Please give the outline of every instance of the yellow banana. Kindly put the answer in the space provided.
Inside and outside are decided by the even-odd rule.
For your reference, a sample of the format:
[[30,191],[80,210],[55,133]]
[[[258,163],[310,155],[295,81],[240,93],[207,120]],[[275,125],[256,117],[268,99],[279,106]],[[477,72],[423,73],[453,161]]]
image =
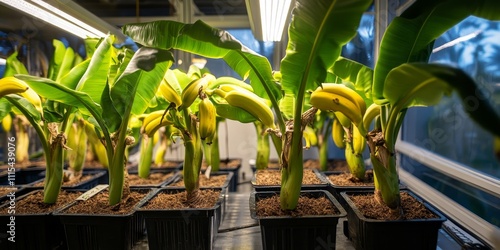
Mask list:
[[315,130],[308,126],[306,126],[303,132],[303,136],[306,144],[304,148],[307,149],[308,149],[312,146],[316,146],[318,144],[318,140]]
[[160,137],[160,144],[155,153],[154,162],[155,165],[160,166],[164,163],[165,155],[167,153],[168,143],[168,139],[163,133]]
[[2,120],[1,122],[2,126],[4,132],[7,132],[11,130],[12,124],[12,118],[10,114],[7,114]]
[[187,108],[193,104],[193,103],[199,95],[208,85],[214,81],[215,81],[215,77],[213,75],[209,74],[205,74],[203,77],[192,81],[186,86],[182,92],[181,97],[182,102],[181,107],[183,108]]
[[332,137],[333,141],[338,148],[342,149],[346,147],[345,138],[344,140],[345,132],[345,131],[342,125],[338,119],[336,117],[333,122],[332,129]]
[[143,125],[141,128],[141,133],[146,135],[150,137],[153,137],[155,132],[161,127],[172,124],[172,121],[168,118],[170,117],[167,112],[164,117],[164,112],[163,110],[159,110],[153,112],[149,114],[144,118]]
[[29,86],[23,81],[16,78],[12,76],[8,76],[10,77],[5,77],[1,79],[0,80],[0,98],[1,98],[6,95],[11,94],[15,94],[22,93],[28,90]]
[[202,140],[205,140],[205,138],[211,138],[216,132],[216,110],[214,104],[208,99],[210,98],[203,98],[199,105],[198,117],[199,121],[199,130],[200,136]]
[[274,116],[273,112],[264,99],[249,91],[243,91],[233,90],[223,94],[223,98],[232,106],[238,107],[243,109],[248,112],[263,123],[266,127],[270,128],[275,129]]
[[363,124],[365,131],[369,131],[372,121],[379,115],[380,115],[380,105],[376,104],[377,103],[372,103],[367,109],[367,110],[363,118]]
[[27,100],[32,104],[33,104],[36,109],[43,115],[43,112],[42,101],[40,97],[33,89],[30,88],[26,91],[18,94],[23,97]]
[[324,83],[320,86],[322,86],[323,91],[334,93],[341,94],[352,101],[352,102],[356,104],[360,110],[362,115],[365,113],[367,108],[364,100],[354,89],[350,88],[343,84],[331,83]]
[[[339,112],[343,113],[347,117],[357,126],[360,127],[362,124],[363,118],[362,111],[358,106],[358,104],[352,101],[352,97],[345,97],[353,94],[358,95],[355,91],[348,88],[343,85],[338,84],[339,88],[336,89],[341,89],[344,91],[338,91],[338,93],[325,91],[319,86],[311,95],[310,99],[310,103],[315,107],[322,110],[327,110]],[[364,126],[362,131],[364,133]]]
[[167,82],[165,78],[164,77],[159,86],[159,91],[162,95],[168,102],[173,103],[177,106],[174,107],[178,107],[182,104],[182,100],[180,94]]
[[226,86],[235,86],[247,89],[248,90],[253,92],[253,89],[251,85],[246,83],[246,82],[240,80],[232,77],[218,77],[211,86],[211,88],[222,87],[223,85]]
[[366,140],[364,136],[365,135],[362,135],[357,127],[353,125],[351,130],[352,132],[352,138],[351,136],[352,144],[352,148],[355,154],[362,154],[365,149],[366,145]]

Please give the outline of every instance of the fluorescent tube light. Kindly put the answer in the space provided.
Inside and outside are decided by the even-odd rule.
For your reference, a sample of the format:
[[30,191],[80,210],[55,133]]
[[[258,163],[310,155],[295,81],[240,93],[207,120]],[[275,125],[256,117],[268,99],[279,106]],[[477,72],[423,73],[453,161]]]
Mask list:
[[103,37],[110,33],[117,37],[117,42],[122,42],[126,39],[119,29],[105,22],[82,7],[72,1],[68,0],[61,1],[57,0],[0,0],[0,3],[4,4],[57,27],[83,39],[88,38],[98,38]]
[[290,12],[293,0],[246,0],[247,10],[251,25],[251,27],[255,37],[259,40],[264,41],[280,41],[282,37],[285,26],[290,16]]

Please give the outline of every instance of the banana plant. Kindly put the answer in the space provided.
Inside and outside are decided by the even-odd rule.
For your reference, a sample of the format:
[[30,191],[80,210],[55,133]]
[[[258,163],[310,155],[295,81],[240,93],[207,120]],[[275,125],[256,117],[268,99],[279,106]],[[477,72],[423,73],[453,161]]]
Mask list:
[[49,100],[60,103],[77,110],[93,124],[96,132],[102,140],[105,147],[108,161],[109,181],[109,204],[114,205],[119,203],[123,197],[127,196],[129,192],[125,171],[127,146],[134,144],[134,139],[129,134],[129,121],[133,115],[139,115],[144,112],[153,97],[166,70],[172,65],[173,57],[171,53],[167,51],[144,47],[135,52],[125,49],[118,49],[113,46],[114,36],[107,36],[100,41],[92,56],[87,62],[87,67],[77,67],[67,74],[71,79],[60,84],[50,79],[21,75],[15,76],[24,81],[41,96]]
[[[320,108],[344,113],[358,129],[360,133],[365,136],[368,143],[375,178],[375,199],[388,207],[397,215],[402,216],[401,203],[399,193],[399,180],[396,164],[396,139],[408,108],[416,106],[431,106],[437,104],[443,95],[448,95],[455,90],[461,98],[471,118],[495,135],[499,137],[500,116],[486,100],[470,95],[478,90],[477,83],[461,70],[447,65],[428,63],[429,56],[436,38],[469,15],[473,15],[492,20],[500,20],[500,4],[496,1],[454,1],[444,0],[438,1],[418,0],[400,16],[395,18],[387,27],[380,46],[379,57],[374,71],[359,63],[343,58],[337,61],[332,68],[332,72],[344,80],[355,83],[357,89],[365,90],[365,96],[375,102],[366,109],[360,109],[361,101],[356,104],[360,96],[340,88],[330,92],[318,88],[312,95],[311,102]],[[474,109],[467,109],[468,102],[473,98],[476,105]],[[374,119],[376,121],[374,130],[367,131]]]
[[[286,55],[282,62],[281,68],[282,80],[280,85],[275,82],[270,65],[266,58],[249,50],[225,31],[210,27],[201,21],[190,24],[185,24],[168,21],[157,21],[148,23],[130,24],[123,26],[122,31],[139,44],[166,49],[177,49],[186,51],[210,58],[221,58],[244,79],[248,79],[256,94],[270,101],[276,117],[276,125],[266,124],[268,128],[276,132],[270,134],[274,145],[281,156],[282,174],[282,182],[280,198],[282,209],[292,210],[296,208],[300,192],[303,171],[302,134],[308,119],[314,118],[313,111],[303,112],[303,104],[304,96],[307,90],[312,90],[321,83],[327,75],[327,71],[339,56],[343,44],[347,43],[354,36],[362,14],[372,2],[367,0],[349,1],[299,1],[294,10],[294,15],[289,30],[289,44]],[[283,97],[283,93],[295,101],[293,115],[293,120],[288,120],[285,125],[285,116],[280,110],[279,102]],[[266,113],[260,110],[260,114]]]

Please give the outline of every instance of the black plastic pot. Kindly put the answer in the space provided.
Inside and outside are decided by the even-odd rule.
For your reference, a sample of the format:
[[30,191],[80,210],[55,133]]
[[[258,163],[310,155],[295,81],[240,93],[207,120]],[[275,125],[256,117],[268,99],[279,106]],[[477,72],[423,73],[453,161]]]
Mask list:
[[3,186],[11,185],[10,181],[12,180],[14,182],[15,186],[19,187],[28,185],[28,186],[34,183],[43,179],[44,175],[45,167],[28,167],[30,168],[17,169],[14,173],[10,173],[9,177],[9,172],[5,172],[0,175],[0,185]]
[[279,194],[277,192],[269,191],[257,191],[251,193],[250,200],[250,207],[251,217],[258,220],[260,225],[263,249],[288,249],[292,250],[313,249],[335,249],[337,225],[339,218],[346,216],[346,212],[335,198],[325,190],[303,190],[300,195],[306,195],[314,197],[327,197],[339,212],[338,214],[315,216],[294,217],[290,216],[278,216],[260,217],[256,215],[256,203],[261,199]]
[[[0,222],[2,225],[6,225],[6,233],[0,234],[0,249],[65,249],[66,245],[63,226],[57,217],[54,217],[50,211],[45,213],[37,214],[4,214],[0,215]],[[15,202],[6,199],[0,209],[4,209],[12,207],[13,211],[15,208],[16,202],[27,197],[33,193],[41,191],[41,189],[32,189],[28,188],[19,191],[24,192],[29,189],[29,192],[17,197]],[[13,238],[15,242],[9,241],[11,236],[16,236]],[[14,223],[12,233],[11,232],[10,224]],[[65,190],[69,192],[74,191],[83,191],[81,190]],[[15,220],[11,220],[11,216],[15,216]],[[20,193],[16,193],[18,196]]]
[[[144,236],[144,223],[139,216],[135,212],[135,208],[126,214],[121,215],[107,214],[68,214],[63,211],[76,204],[79,201],[75,201],[54,213],[61,221],[64,226],[64,230],[69,249],[80,249],[84,250],[101,249],[114,249],[118,250],[122,249],[129,250]],[[131,190],[148,193],[152,190],[150,189],[131,188]],[[140,204],[138,203],[136,207]]]
[[[316,174],[317,178],[321,181],[321,184],[303,184],[301,187],[302,190],[327,190],[328,186],[328,182],[325,178],[318,170],[314,169],[311,170]],[[256,178],[258,171],[256,171],[256,172],[253,176],[251,181],[252,187],[255,191],[279,191],[281,187],[280,185],[257,185]],[[273,170],[275,169],[268,169],[268,171],[280,171],[279,169]]]
[[[184,188],[165,187],[156,190],[145,199],[139,206],[137,213],[143,216],[146,224],[148,243],[150,250],[163,249],[173,250],[178,249],[212,249],[213,243],[217,234],[218,220],[220,220],[220,209],[223,197],[222,194],[214,207],[202,209],[189,208],[183,209],[152,210],[141,208],[150,200],[160,193],[174,193],[186,191]],[[222,191],[219,187],[215,189]]]
[[333,175],[339,175],[345,172],[341,171],[324,171],[320,173],[324,176],[324,178],[328,184],[327,190],[339,201],[344,208],[347,204],[344,200],[340,193],[348,191],[357,191],[370,190],[374,190],[374,185],[368,186],[344,186],[333,184],[328,178],[328,176]]
[[[225,162],[227,164],[232,161],[235,160],[239,160],[240,162],[237,167],[231,168],[220,168],[218,172],[229,172],[233,173],[233,175],[229,183],[228,188],[229,192],[237,192],[238,185],[239,181],[239,175],[241,167],[241,159],[228,159],[226,160],[221,160],[221,162]],[[215,173],[217,172],[212,172]]]
[[435,214],[438,218],[429,219],[409,220],[384,221],[365,218],[350,198],[351,195],[368,194],[373,193],[373,191],[353,191],[340,193],[348,205],[347,209],[347,229],[343,229],[346,236],[354,243],[356,250],[383,249],[393,249],[436,250],[437,244],[438,232],[442,224],[447,219],[442,214],[423,201],[409,190],[404,190],[408,193],[424,204],[424,206]]

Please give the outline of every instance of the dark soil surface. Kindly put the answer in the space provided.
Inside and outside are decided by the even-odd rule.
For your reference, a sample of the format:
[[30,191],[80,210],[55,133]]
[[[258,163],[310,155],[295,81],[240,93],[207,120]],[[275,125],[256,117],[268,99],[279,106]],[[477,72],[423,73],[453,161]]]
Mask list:
[[[77,185],[80,183],[84,182],[94,177],[94,175],[92,174],[85,174],[78,178],[74,178],[68,181],[64,182],[63,183],[63,187],[69,187]],[[42,181],[34,184],[33,185],[33,186],[38,187],[42,187],[44,186],[44,182]]]
[[[333,160],[329,160],[327,164],[327,169],[324,170],[326,171],[341,171],[348,172],[349,170],[346,160],[334,159]],[[308,168],[321,170],[320,169],[320,165],[318,160],[309,159],[304,162],[304,168]]]
[[[375,199],[373,194],[368,194],[364,195],[351,195],[350,197],[356,205],[357,207],[366,218],[382,220],[397,220],[399,215],[391,213],[391,210],[387,206],[379,204]],[[403,210],[405,220],[419,219],[438,218],[438,216],[434,214],[430,211],[420,202],[406,192],[400,192],[401,198],[401,203]]]
[[115,214],[117,215],[122,214],[126,214],[130,213],[133,209],[147,194],[150,190],[138,191],[131,190],[130,195],[126,198],[122,200],[119,204],[113,206],[109,206],[109,194],[107,190],[105,190],[92,197],[85,201],[77,201],[76,205],[74,205],[63,211],[63,213],[72,214]]
[[282,210],[280,207],[280,201],[279,196],[277,193],[276,195],[261,199],[257,201],[256,208],[256,216],[296,216],[319,215],[331,215],[339,213],[330,201],[325,197],[311,197],[303,196],[299,197],[299,201],[296,209],[291,211],[287,210]]
[[157,194],[154,198],[149,201],[141,208],[150,209],[172,209],[195,208],[210,208],[214,206],[218,200],[220,195],[220,191],[218,191],[207,189],[199,190],[198,198],[195,203],[188,204],[186,201],[186,192],[184,191],[170,194],[166,193],[161,193]]
[[[73,201],[83,193],[81,192],[69,192],[62,189],[55,204],[45,204],[43,201],[43,190],[39,190],[36,192],[34,192],[27,196],[23,199],[17,200],[15,206],[16,206],[15,211],[16,214],[34,214],[47,213],[63,207]],[[1,214],[8,214],[8,207],[0,211]]]
[[173,177],[174,173],[175,172],[171,172],[169,173],[151,173],[147,179],[144,179],[140,177],[136,174],[129,174],[129,184],[130,186],[149,185],[156,185],[160,184],[165,181],[169,178]]
[[[200,174],[199,178],[200,186],[201,187],[222,187],[226,181],[227,177],[227,175],[213,175],[208,178],[203,174]],[[168,186],[183,187],[184,187],[184,183],[182,177],[181,179],[174,183]]]
[[346,172],[338,174],[333,174],[327,175],[327,177],[332,184],[339,186],[374,186],[373,177],[373,172],[371,171],[366,171],[365,175],[365,179],[362,181],[355,181],[351,178],[351,174]]
[[[281,171],[277,170],[259,170],[257,171],[256,172],[256,185],[261,185],[265,186],[272,185],[281,185]],[[311,169],[304,169],[304,171],[302,183],[303,185],[307,185],[322,184],[322,180],[318,178],[315,172]]]

